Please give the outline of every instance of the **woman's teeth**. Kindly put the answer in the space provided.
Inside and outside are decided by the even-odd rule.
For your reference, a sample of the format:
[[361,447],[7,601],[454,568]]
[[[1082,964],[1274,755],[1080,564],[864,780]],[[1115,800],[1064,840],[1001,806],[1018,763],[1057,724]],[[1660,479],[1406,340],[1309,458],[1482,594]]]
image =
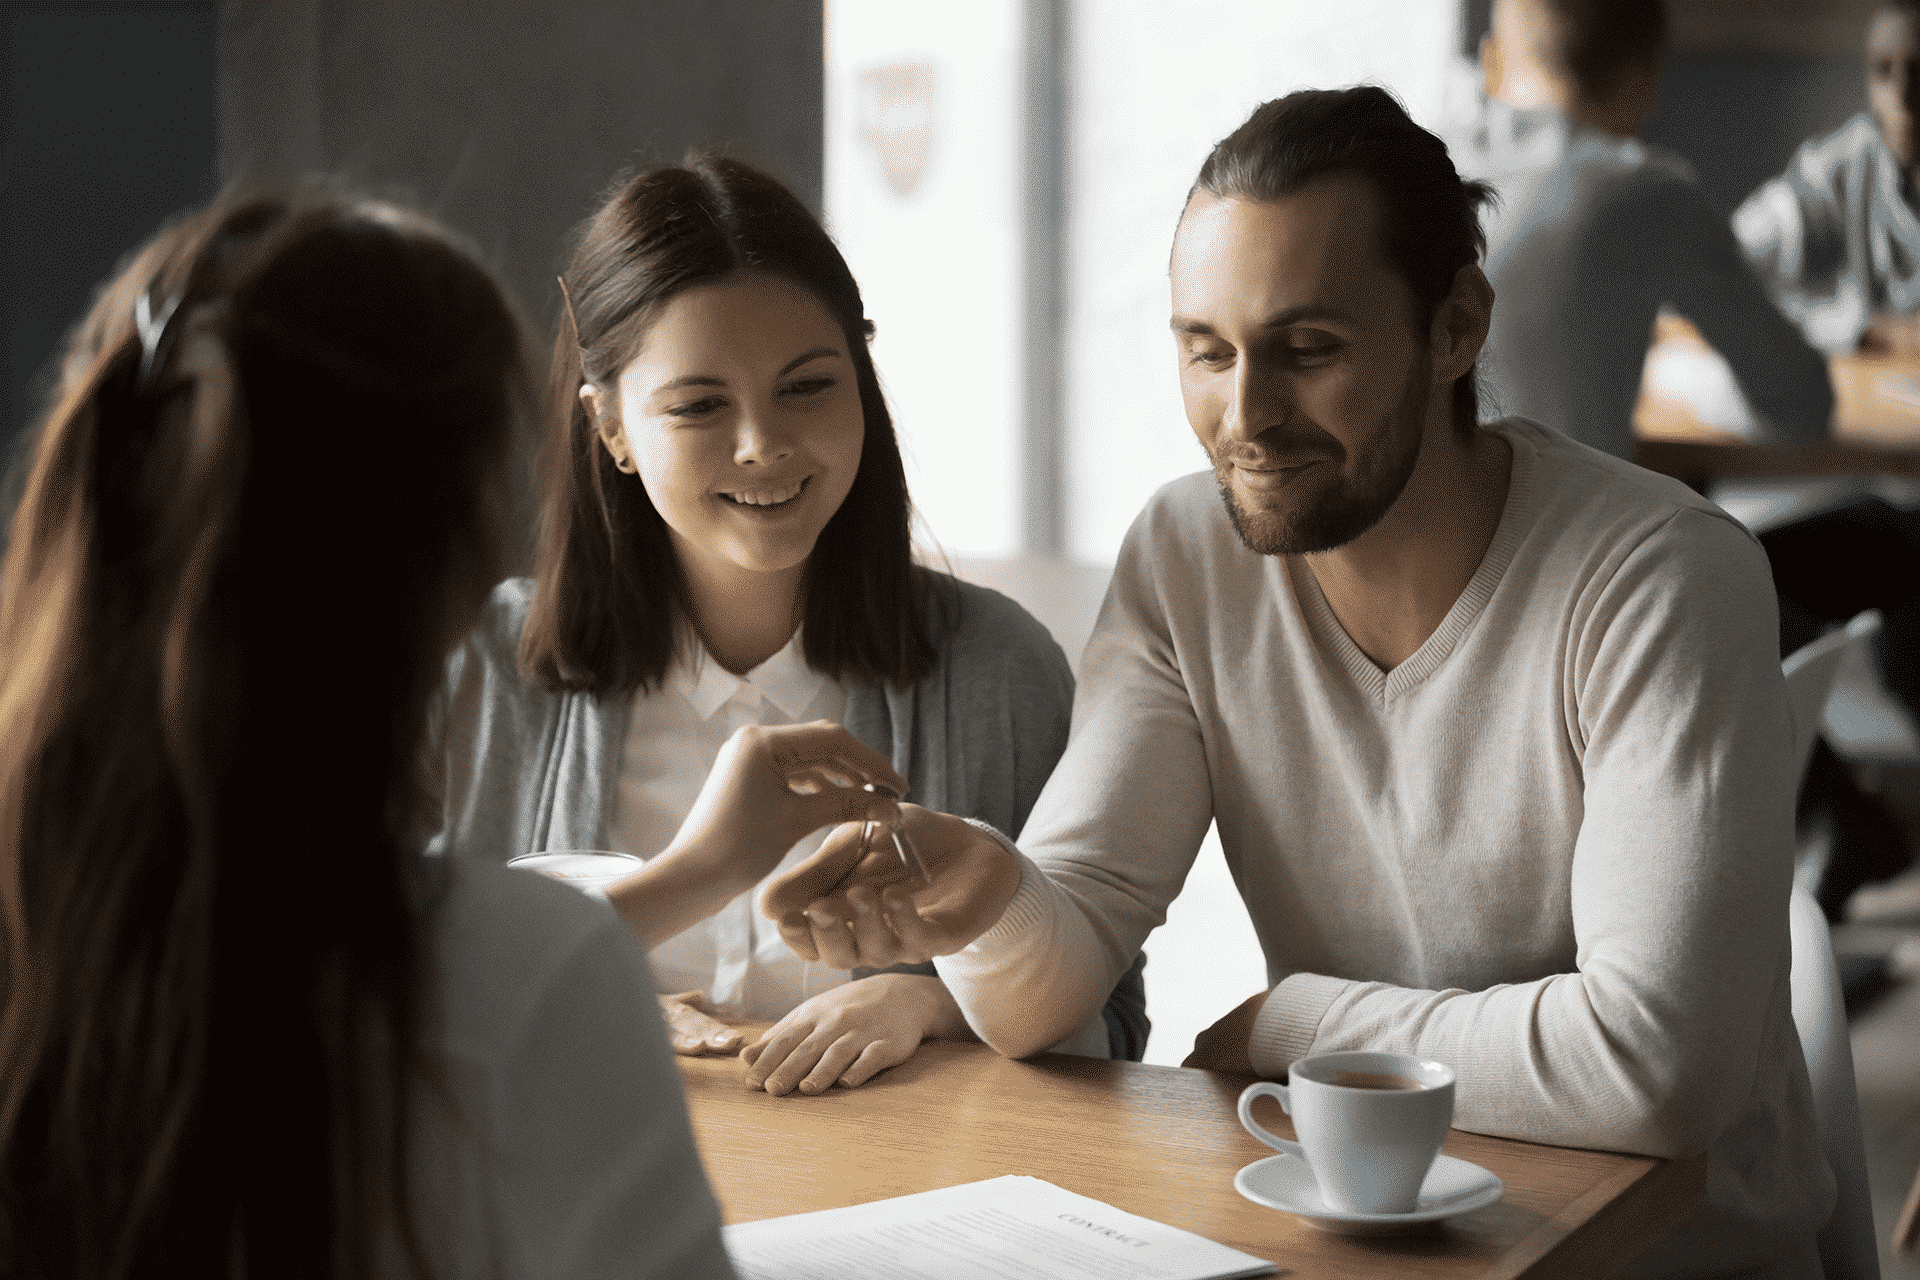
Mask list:
[[739,505],[760,506],[778,506],[798,496],[807,481],[803,480],[784,487],[722,493],[723,497]]

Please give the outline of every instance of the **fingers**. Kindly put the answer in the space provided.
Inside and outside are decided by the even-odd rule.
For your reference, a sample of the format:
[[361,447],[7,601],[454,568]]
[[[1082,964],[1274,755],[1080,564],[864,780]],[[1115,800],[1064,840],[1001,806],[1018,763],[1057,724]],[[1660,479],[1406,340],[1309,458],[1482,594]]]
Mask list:
[[887,1036],[877,1038],[854,1031],[839,1033],[817,1029],[811,1034],[801,1034],[797,1040],[785,1035],[776,1040],[770,1031],[768,1038],[742,1053],[754,1053],[745,1075],[745,1086],[779,1096],[794,1092],[810,1096],[825,1092],[836,1084],[858,1088],[880,1072],[909,1058],[918,1045],[906,1038]]
[[831,904],[814,904],[805,913],[811,927],[815,948],[821,960],[832,968],[846,970],[861,966],[862,961],[850,922]]
[[762,727],[764,746],[775,768],[789,780],[789,786],[827,787],[857,791],[862,784],[876,783],[904,795],[908,783],[893,768],[890,761],[840,726],[827,720],[798,725]]
[[742,1038],[739,1032],[714,1018],[704,1011],[706,1004],[703,994],[698,991],[659,996],[660,1007],[666,1022],[672,1047],[677,1054],[688,1056],[712,1053],[729,1053],[739,1048]]
[[829,1033],[809,1036],[776,1065],[767,1070],[768,1057],[764,1054],[755,1070],[763,1076],[762,1088],[777,1097],[797,1091],[808,1096],[824,1093],[857,1058],[866,1042],[864,1037],[849,1033],[833,1036]]
[[[815,943],[810,919],[802,911],[794,910],[773,918],[784,941],[797,956],[809,962],[817,962],[821,958]],[[768,912],[763,900],[763,914]]]
[[762,894],[760,910],[766,917],[777,922],[802,911],[812,903],[826,898],[849,879],[884,882],[902,875],[896,856],[887,842],[877,839],[871,848],[865,841],[865,820],[854,820],[837,827],[813,854],[772,879]]
[[[843,924],[839,930],[853,943],[854,959],[879,956],[898,950],[899,943],[886,918],[882,915],[880,895],[869,885],[857,884],[847,890],[846,899],[853,912],[850,928]],[[850,968],[854,965],[837,966]]]
[[909,1058],[918,1046],[899,1039],[874,1040],[866,1046],[852,1064],[841,1072],[838,1083],[847,1088],[859,1087],[880,1072]]

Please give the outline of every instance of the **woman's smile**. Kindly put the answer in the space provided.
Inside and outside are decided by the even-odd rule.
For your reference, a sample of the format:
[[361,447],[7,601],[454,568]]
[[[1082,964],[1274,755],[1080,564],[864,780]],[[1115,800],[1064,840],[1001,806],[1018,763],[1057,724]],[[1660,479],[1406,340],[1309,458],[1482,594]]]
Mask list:
[[752,487],[721,491],[719,495],[723,500],[733,505],[769,512],[790,508],[806,488],[811,476],[793,482],[777,485],[762,484]]

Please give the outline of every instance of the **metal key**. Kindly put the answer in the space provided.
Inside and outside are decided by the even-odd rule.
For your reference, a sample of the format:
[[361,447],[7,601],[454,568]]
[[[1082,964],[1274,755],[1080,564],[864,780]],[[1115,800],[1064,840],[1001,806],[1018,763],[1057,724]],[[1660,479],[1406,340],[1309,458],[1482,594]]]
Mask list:
[[[868,792],[891,801],[896,805],[896,820],[890,828],[891,839],[904,868],[924,882],[931,880],[911,841],[898,818],[897,806],[901,798],[899,794],[885,785],[869,783],[862,788]],[[874,819],[868,818],[863,835],[863,844],[870,844]]]

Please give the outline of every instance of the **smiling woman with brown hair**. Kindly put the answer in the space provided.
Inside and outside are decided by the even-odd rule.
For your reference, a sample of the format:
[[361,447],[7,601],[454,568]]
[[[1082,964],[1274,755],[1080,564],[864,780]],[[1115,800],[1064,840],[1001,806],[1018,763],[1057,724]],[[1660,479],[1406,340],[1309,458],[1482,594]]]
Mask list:
[[[509,854],[600,848],[649,858],[672,838],[726,735],[738,727],[829,719],[893,761],[916,802],[1017,832],[1066,741],[1073,684],[1064,656],[1042,626],[1008,598],[914,564],[903,463],[867,345],[871,330],[855,280],[821,224],[779,182],[739,162],[700,156],[622,180],[583,229],[564,280],[568,316],[556,345],[544,442],[545,496],[536,577],[503,584],[449,673],[444,783],[451,840]],[[971,1034],[931,967],[864,977],[797,959],[753,908],[753,881],[711,879],[701,919],[671,939],[643,929],[680,1052],[733,1050],[740,1038],[709,1015],[781,1021],[749,1054],[749,1080],[778,1093],[857,1084],[910,1055],[924,1037]],[[1144,993],[1136,963],[1106,1011],[1065,1043],[1079,1053],[1138,1057],[1145,1043]],[[613,886],[609,897],[633,921],[634,885]],[[789,854],[790,866],[818,845],[807,840]]]

